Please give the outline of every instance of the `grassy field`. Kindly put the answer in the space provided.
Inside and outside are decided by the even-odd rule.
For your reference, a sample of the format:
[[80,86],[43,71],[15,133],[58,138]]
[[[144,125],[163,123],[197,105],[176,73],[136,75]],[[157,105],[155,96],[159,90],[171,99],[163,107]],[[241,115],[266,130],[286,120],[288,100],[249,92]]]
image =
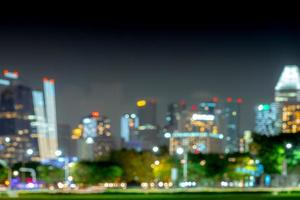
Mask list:
[[[104,200],[165,200],[163,199],[172,200],[187,200],[191,199],[204,200],[261,200],[300,200],[300,193],[282,193],[278,194],[266,193],[251,193],[177,193],[165,194],[167,193],[161,194],[128,194],[130,193],[122,194],[123,193],[115,194],[80,194],[76,195],[72,194],[22,194],[17,198],[13,198],[17,200],[20,199],[25,199],[54,200],[58,199],[63,200],[91,200],[95,199]],[[0,200],[8,199],[10,198],[4,197],[0,197]]]

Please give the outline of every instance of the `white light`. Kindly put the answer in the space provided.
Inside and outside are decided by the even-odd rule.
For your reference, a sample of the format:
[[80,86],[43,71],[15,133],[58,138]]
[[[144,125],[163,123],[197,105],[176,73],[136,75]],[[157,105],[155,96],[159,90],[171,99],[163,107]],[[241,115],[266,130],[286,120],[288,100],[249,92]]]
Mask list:
[[164,134],[165,139],[166,138],[170,138],[171,137],[171,133],[167,132]]
[[84,124],[88,124],[91,123],[91,119],[89,118],[84,118],[83,121]]
[[298,66],[294,65],[287,65],[286,67],[285,65],[283,72],[282,72],[275,88],[275,90],[299,90],[300,88],[300,78]]
[[258,108],[259,111],[263,110],[263,105],[259,105]]
[[11,141],[9,137],[5,137],[5,142],[8,143]]
[[62,155],[62,151],[60,150],[56,150],[55,153],[56,156],[58,157]]
[[156,153],[157,152],[159,151],[159,148],[156,146],[155,145],[152,149],[152,151]]
[[180,155],[184,153],[184,149],[182,147],[178,147],[176,150],[176,152],[179,156]]
[[73,181],[73,177],[72,176],[68,176],[68,178],[67,178],[69,182],[72,182]]
[[20,175],[19,174],[19,172],[17,171],[13,171],[13,175],[16,176]]
[[64,186],[65,185],[61,182],[58,182],[57,185],[59,189],[62,189]]
[[137,116],[135,114],[131,114],[131,118],[135,118]]
[[290,143],[287,143],[286,146],[287,149],[290,149],[294,146]]
[[219,136],[219,139],[223,139],[224,137],[223,133],[222,135],[221,133]]
[[26,155],[31,155],[35,152],[31,149],[27,149],[26,153],[28,154]]
[[157,159],[154,163],[155,165],[159,165],[160,163]]
[[94,143],[94,139],[92,137],[88,137],[86,140],[86,143],[89,144],[93,144]]
[[207,121],[211,121],[215,119],[215,116],[214,115],[202,114],[196,114],[196,113],[192,115],[192,120],[200,120]]
[[125,118],[129,118],[129,114],[125,114]]
[[163,187],[164,183],[163,185],[163,182],[159,182],[158,185],[159,187]]

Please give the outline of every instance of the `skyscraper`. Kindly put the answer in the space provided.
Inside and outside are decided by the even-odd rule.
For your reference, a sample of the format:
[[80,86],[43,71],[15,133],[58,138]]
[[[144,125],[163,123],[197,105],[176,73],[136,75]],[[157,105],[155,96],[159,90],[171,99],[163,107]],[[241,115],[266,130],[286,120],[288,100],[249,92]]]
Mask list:
[[137,115],[133,113],[131,114],[124,114],[121,118],[121,136],[122,148],[133,149],[139,150],[141,147],[139,142],[137,138],[138,132],[139,123],[139,119]]
[[240,107],[242,102],[242,98],[237,98],[235,101],[232,97],[228,97],[227,96],[226,101],[218,103],[217,105],[217,109],[216,114],[219,131],[220,132],[224,135],[224,149],[225,153],[231,153],[238,152],[239,150],[239,140],[241,136],[240,131]]
[[113,147],[113,143],[111,129],[111,123],[109,118],[104,115],[102,115],[98,112],[94,111],[85,117],[83,117],[80,123],[72,132],[72,139],[77,142],[77,154],[80,160],[88,160],[101,159],[109,154]]
[[275,87],[275,102],[299,102],[300,100],[300,78],[299,69],[297,65],[286,65],[283,70],[277,83]]
[[[11,163],[19,162],[23,160],[38,160],[38,151],[36,127],[34,125],[34,121],[35,119],[33,106],[32,91],[29,87],[22,85],[18,84],[9,86],[2,90],[0,97],[0,158],[6,160]],[[28,149],[32,149],[34,153],[29,156],[26,153]]]
[[137,110],[137,116],[139,119],[138,134],[136,135],[136,139],[135,141],[139,144],[140,148],[139,150],[150,150],[155,146],[159,146],[161,141],[159,137],[159,130],[156,119],[156,100],[152,99],[148,100],[142,99],[136,102]]
[[56,111],[55,90],[55,83],[54,79],[43,78],[43,82],[44,88],[45,104],[46,108],[47,128],[47,141],[48,143],[47,148],[48,152],[47,154],[49,159],[54,158],[56,157],[55,153],[58,149],[57,127],[56,115]]
[[170,149],[170,154],[174,154],[178,148],[183,148],[187,151],[194,153],[223,153],[223,147],[222,143],[223,139],[223,134],[219,133],[216,117],[216,102],[202,102],[197,106],[193,105],[190,110],[186,110],[180,113],[180,119],[178,122],[182,125],[172,132],[167,132],[163,135],[170,140],[169,151]]
[[273,103],[269,104],[261,104],[256,106],[255,109],[256,118],[255,121],[255,132],[262,135],[273,136],[279,134],[281,131],[281,108],[282,110],[280,103]]

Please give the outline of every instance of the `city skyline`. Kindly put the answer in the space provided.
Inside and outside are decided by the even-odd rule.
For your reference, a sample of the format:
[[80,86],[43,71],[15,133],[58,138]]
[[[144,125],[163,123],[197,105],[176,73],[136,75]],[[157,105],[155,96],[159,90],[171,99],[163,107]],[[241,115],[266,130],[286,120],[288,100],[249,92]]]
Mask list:
[[0,49],[1,69],[19,70],[22,75],[32,87],[39,81],[41,77],[48,76],[56,79],[58,122],[67,123],[74,127],[82,116],[92,111],[97,110],[111,117],[114,135],[119,135],[119,117],[126,112],[133,112],[135,108],[135,101],[142,98],[156,98],[158,102],[158,122],[163,123],[167,105],[178,100],[184,99],[190,104],[196,104],[206,98],[217,96],[221,99],[229,97],[237,98],[241,97],[244,101],[241,111],[241,129],[251,129],[254,124],[254,115],[253,107],[259,102],[270,102],[273,98],[273,89],[284,65],[300,63],[298,46],[299,38],[295,33],[299,32],[297,21],[293,14],[283,17],[281,21],[276,20],[280,16],[260,13],[259,17],[252,18],[241,14],[241,19],[234,18],[234,13],[224,16],[222,12],[211,18],[205,18],[206,12],[198,15],[187,15],[182,19],[191,19],[193,23],[187,24],[176,23],[181,17],[168,17],[160,12],[157,17],[151,18],[141,15],[140,19],[133,18],[133,14],[120,20],[122,14],[106,14],[100,15],[76,15],[51,17],[51,15],[13,17],[9,15],[2,18],[1,25],[1,45]]

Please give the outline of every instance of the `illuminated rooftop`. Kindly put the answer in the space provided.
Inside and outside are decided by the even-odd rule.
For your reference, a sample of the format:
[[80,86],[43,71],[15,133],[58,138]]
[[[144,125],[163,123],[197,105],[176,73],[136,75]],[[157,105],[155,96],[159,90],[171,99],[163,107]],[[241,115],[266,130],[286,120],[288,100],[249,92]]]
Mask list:
[[300,80],[299,69],[297,65],[286,65],[284,68],[283,72],[282,72],[278,81],[276,85],[275,90],[300,90]]

